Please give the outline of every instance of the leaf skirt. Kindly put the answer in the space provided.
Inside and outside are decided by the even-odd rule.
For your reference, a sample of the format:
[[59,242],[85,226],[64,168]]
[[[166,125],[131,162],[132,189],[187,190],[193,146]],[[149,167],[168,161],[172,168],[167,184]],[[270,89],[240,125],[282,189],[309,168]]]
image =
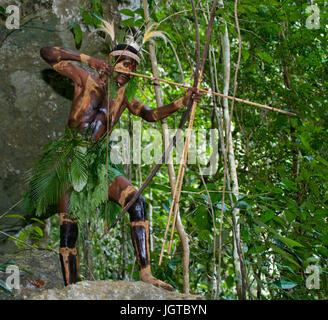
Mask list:
[[58,201],[59,197],[63,197],[66,192],[72,192],[70,197],[69,208],[69,213],[72,218],[82,218],[96,213],[103,217],[110,215],[113,217],[120,211],[120,207],[114,203],[108,200],[108,184],[113,181],[115,177],[123,174],[123,166],[111,163],[109,159],[110,147],[110,140],[107,147],[107,138],[100,141],[89,140],[76,131],[69,128],[65,128],[64,136],[46,145],[43,149],[39,159],[27,173],[26,177],[27,191],[24,196],[24,209],[29,213],[34,212],[39,216],[46,216],[50,207],[57,208]]

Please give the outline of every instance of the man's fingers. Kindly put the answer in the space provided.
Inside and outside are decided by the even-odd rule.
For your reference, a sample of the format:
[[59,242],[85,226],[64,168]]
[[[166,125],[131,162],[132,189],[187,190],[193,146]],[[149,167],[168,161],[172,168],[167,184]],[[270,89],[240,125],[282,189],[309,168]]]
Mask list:
[[192,95],[192,99],[197,102],[200,102],[202,98],[202,94],[200,93],[195,93]]
[[109,75],[107,76],[112,76],[113,72],[113,67],[111,66],[106,66],[105,71],[104,69],[105,74]]

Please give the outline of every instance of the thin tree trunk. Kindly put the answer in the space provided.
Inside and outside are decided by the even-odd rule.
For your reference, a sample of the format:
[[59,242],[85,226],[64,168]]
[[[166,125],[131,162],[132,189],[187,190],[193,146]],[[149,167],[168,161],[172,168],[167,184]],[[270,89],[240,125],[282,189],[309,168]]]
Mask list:
[[[233,237],[233,257],[235,272],[237,293],[239,299],[246,299],[246,273],[244,269],[244,262],[241,247],[240,229],[239,220],[239,208],[235,208],[235,203],[231,203],[233,208],[232,212],[233,230],[234,228]],[[232,191],[237,200],[238,199],[239,193],[239,189],[236,165],[234,154],[233,142],[231,130],[231,120],[229,110],[228,99],[223,99],[223,103],[225,124],[226,144],[230,173],[230,178],[232,185]],[[227,25],[225,22],[225,31],[223,35],[221,35],[224,71],[223,88],[223,94],[228,94],[230,82],[230,45]]]
[[[176,223],[176,227],[182,244],[183,252],[183,287],[184,293],[189,294],[189,240],[182,223],[179,211],[178,211]],[[152,71],[155,78],[159,77],[158,73],[157,62],[156,54],[154,44],[151,39],[149,42],[149,48],[150,56],[152,67]],[[169,180],[172,193],[176,183],[176,179],[173,164],[171,163],[167,164],[168,168]],[[162,122],[162,131],[164,143],[164,149],[166,150],[169,143],[168,129],[167,124],[164,119]],[[159,85],[155,82],[155,93],[157,105],[159,107],[164,106],[163,102],[161,89]],[[143,0],[144,14],[146,23],[149,27],[150,20],[149,18],[148,5],[147,0]]]
[[[218,295],[218,286],[219,288],[218,279],[216,273],[217,272],[216,255],[216,248],[217,244],[216,233],[216,218],[211,199],[206,186],[205,181],[201,175],[204,186],[208,195],[210,207],[212,213],[213,223],[213,261],[211,281],[210,290],[212,299],[216,299]],[[208,58],[209,56],[209,66],[210,70],[212,91],[215,91],[214,78],[214,72],[212,62],[213,64],[212,53],[212,47],[210,44]],[[218,127],[220,127],[217,107],[216,96],[211,94],[214,111],[213,113],[212,126],[214,128],[213,124],[214,120],[214,115],[216,118],[218,123]],[[205,10],[201,2],[199,3],[203,10],[203,14],[206,24],[208,24],[208,19],[206,15]],[[207,10],[209,17],[210,15],[208,5],[207,6]],[[224,143],[223,139],[220,139],[221,143]],[[220,135],[222,133],[219,128]],[[221,251],[220,255],[221,257]],[[215,59],[214,62],[215,64]]]

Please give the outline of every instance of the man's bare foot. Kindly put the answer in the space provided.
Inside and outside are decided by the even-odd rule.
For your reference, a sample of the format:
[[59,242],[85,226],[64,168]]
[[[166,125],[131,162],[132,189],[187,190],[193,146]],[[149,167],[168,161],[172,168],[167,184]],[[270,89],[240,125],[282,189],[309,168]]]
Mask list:
[[145,269],[140,270],[140,280],[144,282],[149,283],[157,287],[158,287],[171,291],[175,290],[174,289],[172,286],[152,276],[149,265],[148,267],[144,268]]

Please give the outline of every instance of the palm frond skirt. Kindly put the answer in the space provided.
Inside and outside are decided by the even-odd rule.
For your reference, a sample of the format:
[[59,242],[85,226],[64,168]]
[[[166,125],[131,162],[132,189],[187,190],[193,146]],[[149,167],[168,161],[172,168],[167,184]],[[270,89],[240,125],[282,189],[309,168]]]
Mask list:
[[36,215],[41,216],[46,213],[50,206],[57,205],[59,197],[64,195],[65,192],[72,191],[70,199],[69,209],[69,213],[72,218],[79,218],[97,212],[102,216],[119,211],[120,207],[108,200],[108,184],[115,179],[115,177],[123,174],[123,166],[114,164],[109,162],[110,142],[107,148],[107,138],[100,141],[88,140],[75,130],[66,128],[63,136],[57,140],[46,145],[43,149],[40,158],[28,172],[26,180],[28,189],[24,196],[25,210],[29,212],[35,211]]

